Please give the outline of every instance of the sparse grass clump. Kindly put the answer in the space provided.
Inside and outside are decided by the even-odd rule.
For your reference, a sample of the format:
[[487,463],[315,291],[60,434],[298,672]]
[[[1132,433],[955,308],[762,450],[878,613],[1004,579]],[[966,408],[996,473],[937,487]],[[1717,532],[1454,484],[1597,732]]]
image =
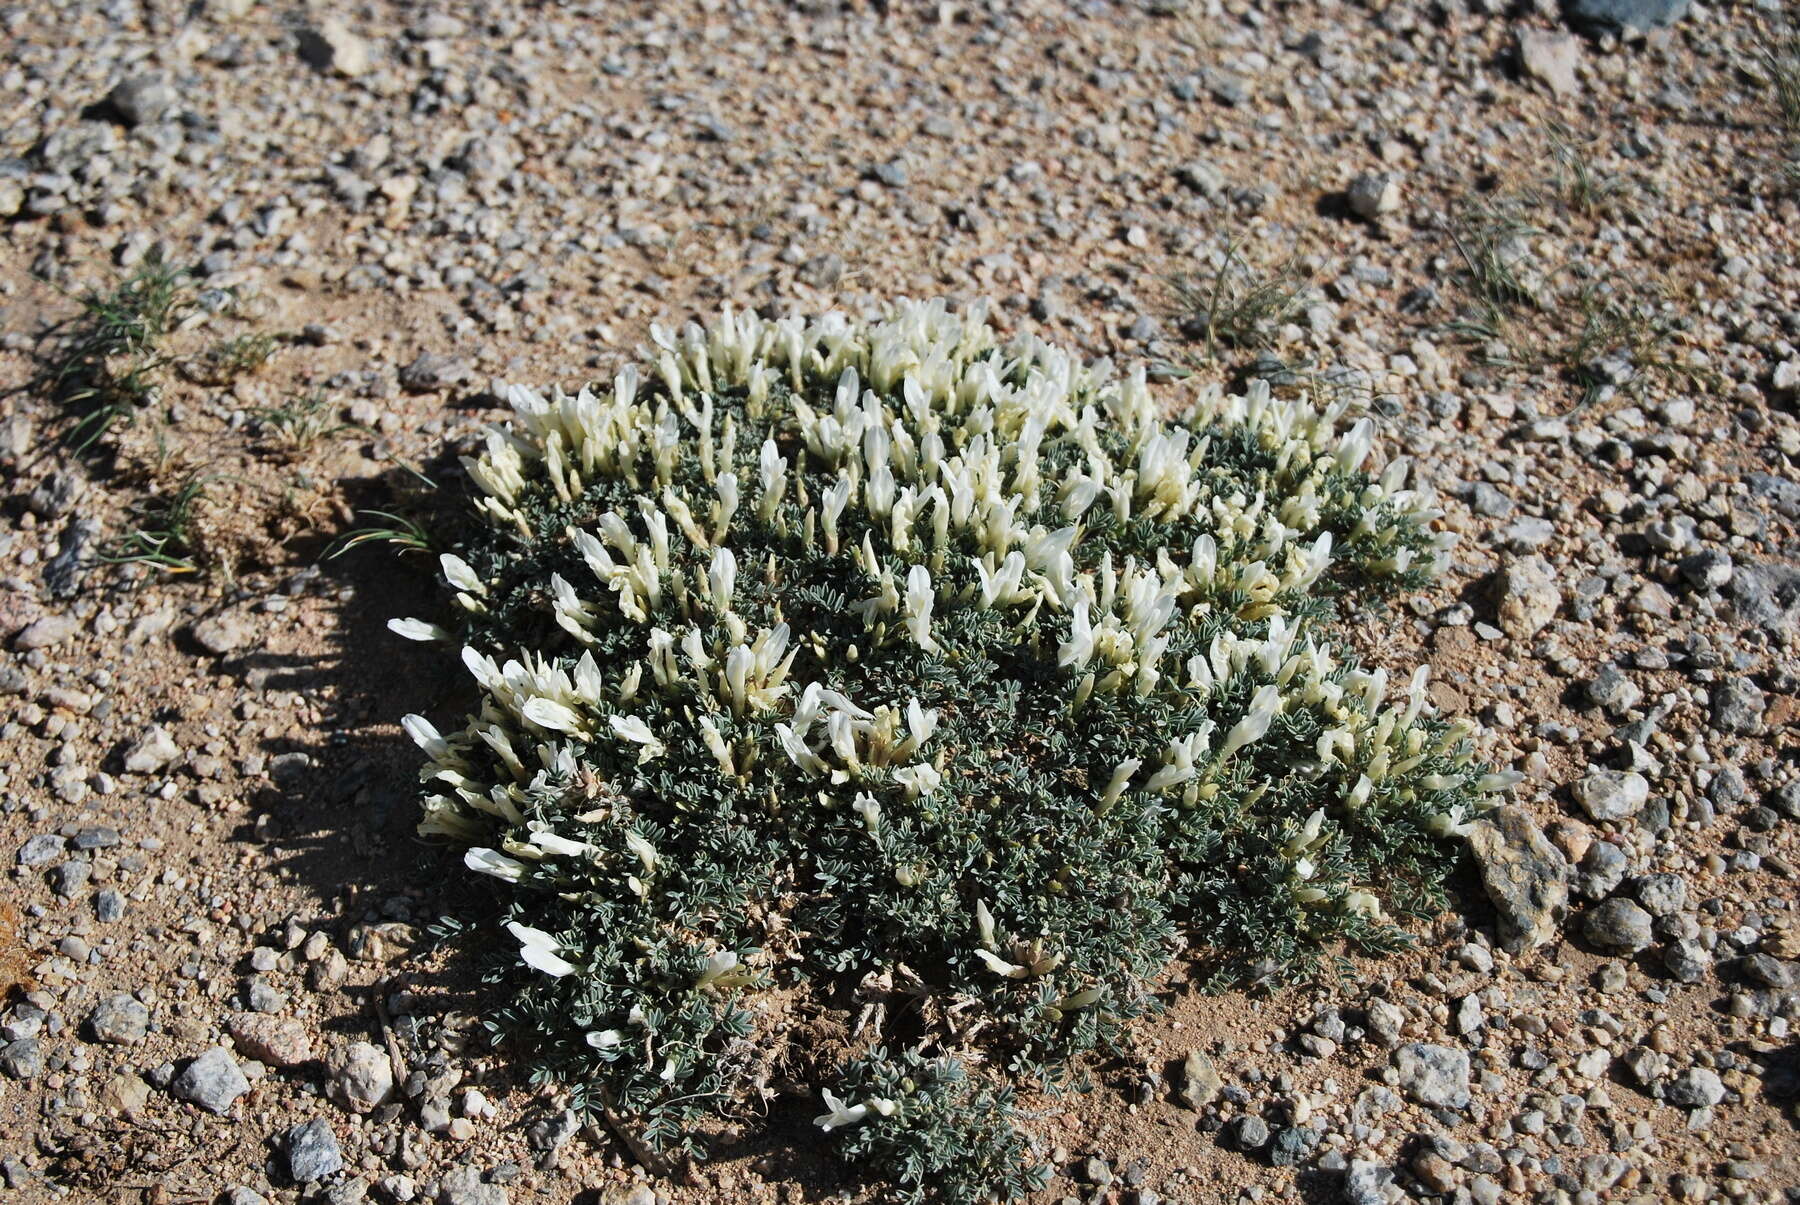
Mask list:
[[259,370],[272,356],[280,343],[279,337],[269,332],[251,332],[215,341],[194,357],[183,362],[182,372],[192,380],[209,386],[226,386]]
[[145,565],[173,573],[191,573],[200,569],[201,533],[201,511],[208,503],[208,488],[212,479],[195,471],[187,475],[166,496],[154,495],[144,498],[133,508],[132,525],[103,555],[103,560],[112,563]]
[[1553,142],[1562,174],[1552,195],[1529,192],[1465,199],[1443,224],[1460,269],[1454,277],[1463,301],[1459,316],[1448,325],[1451,333],[1482,345],[1482,356],[1490,366],[1511,370],[1551,368],[1581,389],[1584,406],[1609,386],[1635,394],[1651,383],[1684,384],[1704,380],[1706,375],[1682,360],[1677,347],[1682,317],[1652,282],[1637,281],[1616,273],[1595,274],[1578,263],[1551,269],[1537,260],[1532,242],[1546,233],[1535,217],[1552,200],[1566,211],[1592,212],[1620,204],[1624,185],[1601,182],[1567,140]]
[[1630,182],[1618,175],[1600,170],[1593,165],[1585,141],[1564,126],[1553,126],[1548,134],[1553,165],[1549,182],[1556,197],[1571,211],[1586,215],[1614,215],[1625,209],[1631,194]]
[[250,413],[276,451],[289,455],[303,452],[327,437],[356,428],[351,424],[340,420],[328,395],[323,390],[314,390],[276,406],[254,408]]
[[1251,264],[1242,255],[1237,243],[1228,246],[1217,270],[1180,275],[1171,281],[1177,313],[1183,334],[1204,344],[1206,359],[1217,360],[1221,349],[1255,350],[1273,346],[1278,330],[1300,312],[1308,277],[1292,258],[1265,269]]
[[88,448],[116,423],[130,421],[139,409],[154,402],[162,373],[170,362],[162,342],[192,306],[192,289],[186,273],[153,250],[143,258],[131,275],[110,291],[93,291],[81,296],[81,308],[61,352],[46,371],[48,389],[56,402],[70,410],[74,419],[68,438],[79,448]]
[[1759,53],[1762,70],[1768,81],[1778,119],[1786,134],[1800,137],[1800,34],[1790,33],[1764,42]]
[[1329,634],[1336,606],[1420,585],[1445,545],[1401,461],[1369,471],[1373,425],[1253,386],[1244,397],[1208,388],[1174,421],[1138,374],[1117,379],[1027,335],[1002,346],[980,315],[909,302],[875,323],[727,316],[709,330],[656,331],[639,364],[574,395],[511,390],[514,421],[469,462],[475,518],[440,562],[456,603],[456,625],[396,620],[402,635],[455,642],[480,691],[473,715],[445,731],[415,715],[405,725],[426,754],[423,831],[464,846],[466,866],[503,885],[506,952],[494,974],[512,993],[492,1021],[588,1111],[614,1119],[646,1148],[700,1154],[715,1119],[758,1116],[779,1096],[804,1096],[844,1157],[914,1199],[1009,1198],[1042,1181],[1009,1105],[1011,1084],[1056,1084],[1076,1053],[1106,1045],[1151,1005],[1154,981],[1184,948],[1221,974],[1306,975],[1342,945],[1381,951],[1404,939],[1393,917],[1438,908],[1464,825],[1507,780],[1472,763],[1468,726],[1431,715],[1422,672],[1395,691]]

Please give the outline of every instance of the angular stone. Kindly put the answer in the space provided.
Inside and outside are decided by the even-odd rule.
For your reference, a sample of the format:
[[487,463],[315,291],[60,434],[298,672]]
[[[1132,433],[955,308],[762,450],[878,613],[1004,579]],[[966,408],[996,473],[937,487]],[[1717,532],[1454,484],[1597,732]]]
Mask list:
[[311,1061],[317,1055],[306,1027],[299,1019],[248,1012],[236,1014],[229,1020],[228,1029],[238,1049],[253,1059],[272,1067],[289,1068]]
[[15,637],[14,647],[22,651],[28,651],[55,646],[67,640],[80,631],[80,622],[68,614],[45,616],[28,625]]
[[1203,1052],[1197,1049],[1189,1053],[1184,1062],[1182,1072],[1181,1098],[1188,1108],[1199,1111],[1216,1099],[1223,1087],[1223,1082],[1212,1060]]
[[1602,952],[1618,955],[1633,955],[1645,949],[1653,942],[1652,917],[1634,901],[1615,896],[1589,909],[1583,918],[1582,932],[1590,943]]
[[282,1137],[281,1146],[288,1164],[289,1173],[297,1183],[310,1183],[342,1169],[344,1162],[339,1143],[328,1121],[320,1117],[292,1126]]
[[331,72],[349,79],[367,73],[371,63],[370,49],[367,42],[350,31],[341,20],[331,16],[320,22],[315,28],[302,31],[299,38],[300,53],[305,60],[320,71]]
[[176,105],[180,97],[166,80],[156,74],[130,77],[118,83],[108,94],[107,103],[126,125],[135,126],[153,123],[160,119]]
[[1673,1078],[1665,1087],[1663,1095],[1666,1102],[1679,1107],[1692,1109],[1712,1107],[1722,1102],[1726,1090],[1719,1076],[1709,1068],[1694,1067]]
[[121,1114],[133,1114],[139,1112],[147,1105],[150,1091],[149,1085],[138,1075],[122,1071],[109,1079],[99,1090],[97,1095],[101,1104]]
[[1643,775],[1630,771],[1600,770],[1589,774],[1574,785],[1573,796],[1593,820],[1601,822],[1617,822],[1635,815],[1642,810],[1649,797],[1649,782]]
[[501,1185],[483,1182],[478,1171],[473,1167],[465,1165],[453,1169],[441,1178],[438,1195],[439,1205],[508,1205],[509,1200],[508,1193]]
[[1398,210],[1402,204],[1398,180],[1386,173],[1362,173],[1353,180],[1347,191],[1346,200],[1352,212],[1365,220],[1372,221]]
[[1396,1050],[1393,1060],[1401,1090],[1416,1103],[1434,1108],[1465,1109],[1472,1102],[1469,1089],[1470,1065],[1467,1051],[1424,1043],[1410,1043]]
[[1688,889],[1686,881],[1680,875],[1672,873],[1657,873],[1640,877],[1633,884],[1633,893],[1641,905],[1654,917],[1665,917],[1681,911],[1688,906]]
[[1519,52],[1520,64],[1526,74],[1545,83],[1555,96],[1562,97],[1575,93],[1578,89],[1577,72],[1582,50],[1579,40],[1573,36],[1526,29],[1519,33]]
[[245,616],[237,612],[224,612],[204,618],[193,625],[192,632],[194,639],[207,651],[215,655],[226,655],[248,645],[254,637],[254,629]]
[[1506,634],[1516,639],[1528,639],[1547,625],[1560,607],[1562,598],[1556,582],[1554,569],[1542,557],[1532,556],[1517,559],[1507,564],[1499,574],[1498,626]]
[[422,353],[400,370],[399,379],[402,386],[410,392],[430,392],[445,389],[467,380],[473,374],[473,366],[463,357],[433,353]]
[[123,760],[124,769],[129,773],[148,774],[161,770],[181,754],[181,750],[167,730],[160,725],[152,725],[141,738],[126,750]]
[[42,866],[54,860],[65,852],[66,840],[58,834],[40,834],[30,838],[21,845],[17,855],[18,864],[27,867]]
[[1516,955],[1550,941],[1568,904],[1570,869],[1567,861],[1524,810],[1510,804],[1495,810],[1473,827],[1468,838],[1485,889],[1498,914],[1500,946]]
[[123,993],[114,993],[103,998],[90,1013],[87,1019],[87,1027],[97,1041],[114,1045],[130,1045],[140,1041],[145,1037],[150,1019],[149,1009],[130,995]]
[[394,1085],[390,1060],[386,1052],[364,1041],[344,1044],[332,1049],[326,1060],[326,1070],[331,1077],[330,1091],[331,1097],[353,1113],[369,1113],[391,1098]]
[[1731,676],[1723,679],[1714,686],[1710,696],[1711,725],[1714,729],[1729,733],[1749,735],[1761,731],[1768,698],[1760,687],[1746,676]]
[[1346,1205],[1390,1205],[1406,1198],[1398,1185],[1392,1168],[1370,1160],[1351,1159],[1343,1184],[1343,1195]]
[[42,1074],[45,1068],[45,1053],[41,1041],[35,1038],[22,1038],[0,1047],[0,1071],[12,1078],[22,1080],[32,1080]]
[[229,1111],[233,1102],[250,1088],[248,1082],[232,1055],[223,1047],[212,1047],[196,1058],[174,1078],[170,1090],[179,1099],[197,1104],[211,1112],[222,1115]]

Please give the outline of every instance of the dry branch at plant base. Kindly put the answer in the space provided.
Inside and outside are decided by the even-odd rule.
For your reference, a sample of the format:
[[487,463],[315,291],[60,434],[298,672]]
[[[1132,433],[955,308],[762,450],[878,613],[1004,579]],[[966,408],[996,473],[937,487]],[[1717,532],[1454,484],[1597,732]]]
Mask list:
[[1073,1054],[1108,1043],[1151,1005],[1150,984],[1184,944],[1228,967],[1308,973],[1331,942],[1380,951],[1404,939],[1389,915],[1437,908],[1466,823],[1507,780],[1471,763],[1468,726],[1430,715],[1421,672],[1397,693],[1329,636],[1336,602],[1420,585],[1446,545],[1400,460],[1371,475],[1372,425],[1255,387],[1238,397],[1209,388],[1174,422],[1138,373],[1120,379],[1027,335],[1002,345],[979,313],[905,302],[876,322],[727,315],[710,329],[656,330],[639,363],[578,394],[511,389],[514,420],[469,461],[475,519],[441,561],[457,622],[395,621],[401,635],[456,642],[481,694],[476,712],[448,733],[415,715],[405,725],[427,755],[423,831],[461,843],[468,867],[504,885],[509,1003],[492,1018],[496,1034],[522,1039],[541,1076],[567,1081],[579,1106],[633,1125],[651,1149],[698,1151],[709,1118],[752,1116],[787,1083],[810,1093],[841,1154],[914,1199],[1012,1197],[1043,1181],[1011,1114],[1010,1083],[1058,1080]]

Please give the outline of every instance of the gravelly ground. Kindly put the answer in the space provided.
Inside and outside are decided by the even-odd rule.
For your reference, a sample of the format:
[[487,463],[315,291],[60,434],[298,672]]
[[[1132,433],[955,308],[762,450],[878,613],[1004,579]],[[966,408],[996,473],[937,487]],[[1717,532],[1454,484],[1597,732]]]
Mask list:
[[[0,1033],[0,1173],[17,1198],[90,1200],[804,1201],[867,1197],[814,1153],[809,1102],[788,1102],[687,1178],[647,1178],[612,1131],[579,1127],[480,1038],[488,996],[461,944],[434,945],[430,922],[473,905],[442,853],[411,839],[415,758],[396,717],[459,704],[457,678],[383,626],[428,605],[427,575],[376,551],[320,559],[362,510],[420,505],[417,471],[453,486],[446,448],[494,416],[492,380],[576,381],[665,323],[735,304],[777,313],[866,308],[894,294],[992,298],[998,320],[1110,357],[1195,369],[1167,390],[1273,372],[1361,394],[1439,492],[1463,544],[1440,587],[1359,631],[1376,659],[1432,661],[1437,705],[1481,718],[1491,759],[1527,772],[1515,810],[1476,838],[1463,915],[1439,921],[1416,954],[1368,963],[1318,987],[1204,997],[1177,984],[1134,1058],[1094,1064],[1095,1093],[1029,1101],[1059,1173],[1045,1201],[1783,1201],[1800,1197],[1797,862],[1800,660],[1800,290],[1790,144],[1758,46],[1795,17],[1778,3],[1697,5],[1649,36],[1575,33],[1555,3],[758,5],[0,4],[0,428],[7,494],[0,544],[0,777],[8,883],[0,967],[16,984]],[[198,309],[170,339],[150,403],[79,455],[43,376],[83,290],[110,287],[156,254],[195,268]],[[1171,307],[1175,275],[1206,289],[1228,259],[1305,288],[1257,338],[1215,348]],[[127,562],[186,487],[195,498],[175,572]],[[259,332],[285,336],[254,371],[207,373],[208,349]],[[1481,303],[1499,273],[1521,292]]]

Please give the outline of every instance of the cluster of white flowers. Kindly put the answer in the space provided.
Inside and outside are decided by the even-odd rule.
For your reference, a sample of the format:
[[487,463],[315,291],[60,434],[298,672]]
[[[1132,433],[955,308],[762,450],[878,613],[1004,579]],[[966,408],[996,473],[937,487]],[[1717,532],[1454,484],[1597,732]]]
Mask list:
[[[1169,740],[1158,758],[1129,758],[1095,778],[1094,807],[1104,813],[1134,791],[1187,808],[1215,795],[1232,762],[1263,741],[1279,717],[1310,709],[1323,729],[1315,748],[1321,772],[1341,778],[1344,806],[1356,809],[1467,733],[1427,737],[1423,671],[1392,701],[1385,672],[1346,671],[1289,608],[1352,547],[1363,569],[1398,575],[1412,566],[1394,514],[1420,526],[1435,515],[1398,460],[1356,489],[1361,522],[1333,538],[1325,518],[1370,452],[1373,430],[1366,419],[1341,432],[1344,409],[1275,398],[1261,381],[1237,397],[1209,387],[1175,420],[1160,413],[1141,370],[1121,378],[1025,334],[1001,348],[979,308],[958,315],[939,303],[903,303],[879,321],[779,319],[727,311],[711,328],[653,329],[651,345],[605,389],[507,390],[515,420],[466,463],[485,521],[530,540],[564,539],[585,569],[544,582],[547,611],[572,643],[564,655],[526,649],[506,661],[466,648],[462,659],[482,689],[481,710],[454,734],[409,715],[405,727],[428,757],[425,830],[470,842],[469,867],[508,880],[567,861],[614,876],[641,897],[655,892],[656,850],[607,807],[580,813],[563,833],[525,819],[526,795],[588,767],[618,779],[665,756],[677,738],[703,743],[719,776],[741,781],[760,756],[783,757],[878,836],[885,811],[941,790],[948,750],[932,746],[940,717],[916,698],[856,699],[807,674],[900,642],[940,653],[948,614],[996,612],[1030,648],[1047,616],[1065,616],[1067,636],[1039,652],[1069,677],[1076,714],[1099,696],[1172,692],[1201,708],[1251,670],[1260,684],[1240,714]],[[861,647],[825,648],[779,619],[756,626],[735,609],[742,575],[774,574],[771,543],[848,557],[857,571],[844,582]],[[570,503],[597,481],[623,483],[634,502],[560,531],[533,530],[534,499]],[[1059,958],[1036,942],[1002,941],[986,917],[974,955],[997,975],[1022,979],[1052,972]],[[1091,533],[1146,521],[1201,534],[1143,556],[1092,555]],[[1319,811],[1286,846],[1296,899],[1322,904],[1327,894],[1308,884],[1332,818]],[[1270,466],[1254,490],[1213,468],[1216,441],[1250,442]],[[440,565],[460,607],[484,616],[497,586],[450,554]],[[578,968],[549,934],[515,925],[524,961],[553,976]],[[1226,619],[1204,652],[1178,664],[1165,657],[1176,629]],[[602,667],[592,648],[619,629],[637,629],[644,654]],[[828,1097],[827,1129],[885,1112],[882,1100],[849,1106]],[[740,981],[736,954],[717,951],[697,987]],[[413,639],[446,639],[444,628],[404,619],[393,628]],[[1343,906],[1376,915],[1374,892],[1356,887]],[[1058,1001],[1065,1010],[1092,1004],[1099,990],[1087,987]],[[1447,835],[1467,827],[1459,810],[1433,822]]]

